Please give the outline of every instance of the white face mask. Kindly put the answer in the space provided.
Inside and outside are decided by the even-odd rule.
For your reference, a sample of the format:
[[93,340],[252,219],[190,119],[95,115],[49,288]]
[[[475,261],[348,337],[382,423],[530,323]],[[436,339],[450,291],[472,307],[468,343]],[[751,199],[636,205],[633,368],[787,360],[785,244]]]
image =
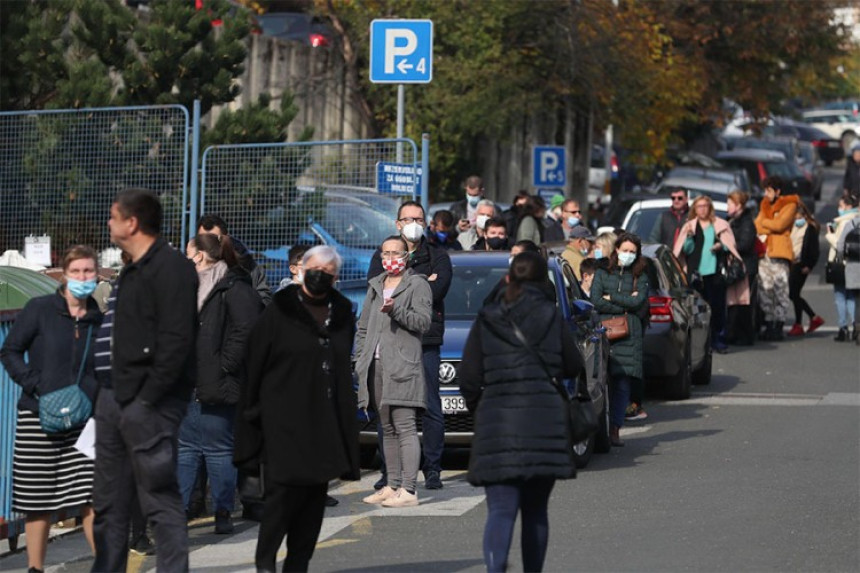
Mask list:
[[478,229],[484,230],[487,222],[490,220],[490,217],[486,215],[478,215],[476,218],[476,224]]
[[402,237],[409,242],[414,243],[418,242],[422,236],[424,231],[424,227],[417,223],[413,222],[407,224],[403,226],[401,233]]
[[618,257],[619,263],[624,267],[630,266],[634,261],[636,257],[636,253],[623,252],[619,252]]

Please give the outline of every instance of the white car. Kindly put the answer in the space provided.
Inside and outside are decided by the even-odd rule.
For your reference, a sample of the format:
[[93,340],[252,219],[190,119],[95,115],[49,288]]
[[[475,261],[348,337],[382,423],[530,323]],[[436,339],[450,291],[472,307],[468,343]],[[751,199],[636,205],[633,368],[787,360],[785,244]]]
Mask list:
[[803,121],[808,124],[818,128],[825,132],[832,137],[841,140],[844,148],[848,150],[854,141],[860,137],[860,116],[852,114],[850,110],[810,110],[803,113]]
[[[657,226],[662,213],[670,209],[672,202],[668,197],[659,199],[646,199],[633,203],[628,210],[621,227],[627,231],[635,234],[641,238],[643,242],[656,242],[652,238],[652,234]],[[716,216],[728,220],[726,201],[713,201]],[[689,204],[692,204],[692,197]]]
[[738,188],[733,179],[728,180],[724,179],[692,177],[683,176],[679,177],[668,177],[662,180],[654,191],[659,194],[666,194],[671,193],[677,190],[686,190],[690,199],[703,195],[709,196],[712,200],[726,200],[727,195]]

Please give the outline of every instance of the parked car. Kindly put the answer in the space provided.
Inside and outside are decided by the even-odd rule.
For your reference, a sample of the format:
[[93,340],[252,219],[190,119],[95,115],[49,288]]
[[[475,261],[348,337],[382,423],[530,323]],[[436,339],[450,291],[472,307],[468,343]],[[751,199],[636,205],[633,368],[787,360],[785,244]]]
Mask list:
[[768,125],[763,128],[764,135],[781,135],[793,137],[799,140],[811,142],[818,150],[822,159],[828,167],[834,162],[843,159],[845,155],[841,140],[833,138],[825,132],[808,124],[782,119],[774,120],[773,125]]
[[860,114],[855,114],[848,110],[810,110],[803,112],[802,116],[804,122],[827,133],[832,138],[841,140],[843,148],[848,151],[854,141],[860,137]]
[[[671,199],[667,197],[658,199],[642,199],[631,204],[620,226],[624,229],[639,236],[645,242],[653,242],[657,240],[659,229],[658,222],[661,214],[669,209],[672,204]],[[716,215],[722,218],[727,219],[727,205],[725,201],[715,200],[713,202]],[[689,198],[691,204],[693,198]]]
[[[470,446],[473,433],[473,416],[467,411],[464,398],[460,395],[457,374],[465,342],[474,321],[486,298],[509,270],[509,252],[450,252],[453,270],[452,283],[445,301],[446,313],[444,342],[441,351],[440,378],[440,392],[445,423],[445,444],[452,446]],[[549,277],[555,288],[558,306],[564,320],[573,333],[587,368],[579,382],[587,387],[601,421],[599,430],[585,441],[574,445],[574,455],[578,467],[586,467],[594,451],[604,453],[609,450],[607,386],[608,360],[608,342],[603,334],[592,304],[583,298],[577,282],[568,263],[553,253],[548,256]],[[377,442],[375,419],[361,420],[360,441],[367,457]]]
[[786,160],[782,152],[759,149],[736,149],[738,150],[718,152],[717,159],[728,166],[742,168],[747,171],[757,196],[763,195],[762,181],[769,176],[780,176],[787,184],[787,189],[782,190],[786,194],[798,194],[810,210],[815,211],[815,200],[812,188],[812,183],[803,174],[796,162]]
[[840,101],[834,101],[823,104],[819,107],[822,109],[829,110],[847,110],[855,116],[860,116],[860,100],[844,100]]
[[330,45],[334,36],[334,32],[326,22],[315,15],[303,12],[269,12],[255,17],[263,35],[289,41],[295,41],[313,47],[324,47]]
[[823,161],[821,160],[817,150],[810,142],[799,141],[799,148],[803,162],[799,165],[803,173],[811,183],[815,200],[820,200],[824,176],[823,165]]
[[722,201],[726,201],[728,194],[737,188],[732,180],[698,178],[696,177],[668,177],[658,184],[656,191],[662,194],[670,194],[675,191],[682,190],[687,190],[689,198],[693,198],[704,195],[709,197],[714,200]]
[[649,285],[650,322],[645,331],[643,346],[643,371],[648,387],[657,387],[665,397],[675,400],[682,400],[690,397],[692,384],[710,384],[712,372],[712,353],[710,337],[711,310],[705,299],[687,283],[686,277],[680,264],[667,246],[660,244],[644,244],[642,253],[645,259]]
[[684,177],[703,179],[711,179],[721,181],[730,182],[735,188],[752,195],[753,191],[748,175],[745,170],[741,169],[721,168],[709,168],[690,166],[679,166],[671,169],[666,175],[664,179],[668,179]]
[[797,163],[800,157],[800,153],[798,144],[798,140],[790,137],[745,137],[732,140],[730,149],[738,150],[743,149],[761,149],[777,151],[782,153],[786,159]]

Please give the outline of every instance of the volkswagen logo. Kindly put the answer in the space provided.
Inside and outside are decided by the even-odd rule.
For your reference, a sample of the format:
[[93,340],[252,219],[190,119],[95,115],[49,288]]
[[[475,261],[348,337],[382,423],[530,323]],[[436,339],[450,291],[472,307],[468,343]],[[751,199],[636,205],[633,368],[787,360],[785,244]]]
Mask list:
[[449,384],[455,379],[456,375],[456,369],[453,364],[446,362],[441,362],[439,369],[439,375],[440,383],[445,384]]

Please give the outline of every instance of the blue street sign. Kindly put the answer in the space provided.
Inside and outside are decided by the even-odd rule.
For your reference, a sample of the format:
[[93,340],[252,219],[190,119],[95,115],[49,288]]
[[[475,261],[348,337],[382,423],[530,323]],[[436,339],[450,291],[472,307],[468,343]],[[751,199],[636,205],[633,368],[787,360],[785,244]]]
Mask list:
[[433,25],[432,20],[373,20],[370,29],[370,80],[374,83],[429,83],[432,79]]
[[533,187],[562,187],[566,186],[566,149],[562,146],[533,146]]
[[376,181],[376,186],[379,193],[393,194],[398,195],[411,195],[414,193],[417,198],[421,193],[421,179],[423,175],[423,170],[420,165],[416,165],[382,162],[377,162],[376,167],[377,176]]

